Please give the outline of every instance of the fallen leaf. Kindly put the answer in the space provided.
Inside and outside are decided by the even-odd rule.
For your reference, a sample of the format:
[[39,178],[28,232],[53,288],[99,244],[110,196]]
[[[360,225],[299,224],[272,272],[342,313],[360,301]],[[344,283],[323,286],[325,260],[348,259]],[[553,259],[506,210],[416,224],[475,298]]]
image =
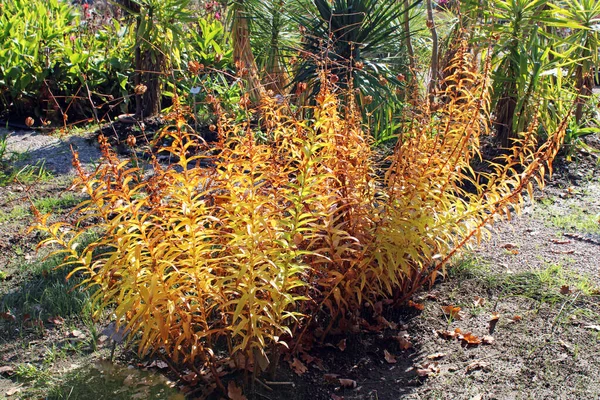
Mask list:
[[228,384],[228,393],[227,393],[230,400],[247,400],[246,396],[243,395],[242,390],[240,387],[238,387],[234,381],[230,381]]
[[446,356],[448,354],[446,353],[438,352],[440,353],[435,353],[427,356],[427,359],[433,360],[437,360],[442,358]]
[[458,319],[462,319],[460,314],[461,308],[461,307],[450,305],[442,307],[443,312],[451,318]]
[[437,331],[438,335],[445,339],[452,339],[457,337],[461,334],[461,330],[458,328],[457,327],[454,331],[444,330],[439,330]]
[[486,335],[482,337],[482,343],[485,344],[491,345],[492,344],[495,342],[495,338],[493,336],[489,335]]
[[15,321],[16,319],[16,317],[9,311],[5,312],[0,313],[0,319],[10,320],[11,321]]
[[583,327],[586,329],[594,330],[600,332],[600,325],[588,325]]
[[343,339],[338,342],[337,347],[342,351],[344,351],[346,348],[346,339]]
[[384,357],[387,363],[391,364],[395,364],[397,361],[395,357],[386,350],[384,350]]
[[307,368],[299,359],[294,357],[292,362],[290,364],[291,367],[297,375],[302,375],[307,372]]
[[506,249],[508,250],[513,249],[517,247],[514,243],[506,243],[502,245],[501,244],[500,248]]
[[519,322],[523,319],[522,318],[520,315],[514,315],[512,319],[511,320],[511,321],[517,323],[515,322]]
[[489,320],[489,324],[488,331],[491,335],[493,333],[499,320],[500,316],[500,314],[496,312],[493,312]]
[[325,380],[326,381],[330,383],[337,383],[338,381],[339,376],[338,374],[328,373],[326,374],[324,374],[323,377]]
[[338,381],[342,387],[351,388],[356,388],[357,384],[355,380],[347,379],[340,378]]
[[473,302],[475,306],[482,307],[485,303],[486,299],[479,296],[475,296]]
[[412,348],[412,343],[406,337],[396,336],[396,340],[398,341],[399,346],[401,350],[407,350],[411,348]]
[[332,393],[331,395],[331,399],[334,400],[344,400],[344,397],[343,396],[339,396],[337,395]]
[[482,343],[482,339],[477,336],[472,334],[473,333],[468,332],[468,333],[463,334],[458,337],[459,339],[460,340],[464,342],[468,345],[478,345]]
[[466,367],[466,372],[468,373],[475,370],[481,369],[483,370],[488,369],[489,365],[491,365],[487,362],[483,361],[475,361],[471,363]]
[[1,366],[0,369],[0,374],[4,374],[11,375],[14,373],[14,368],[11,366]]
[[572,242],[569,240],[563,240],[555,239],[551,239],[551,242],[555,244],[569,244]]
[[560,293],[564,295],[566,295],[572,293],[572,291],[568,285],[562,285],[560,289]]
[[76,338],[84,338],[85,336],[85,334],[81,331],[76,329],[71,332],[71,335]]
[[415,302],[411,300],[408,301],[408,306],[416,309],[420,311],[423,311],[425,306],[423,305],[425,304]]
[[53,324],[56,325],[60,325],[64,324],[64,318],[63,318],[59,316],[54,316],[56,317],[52,317],[48,318],[48,322]]
[[440,369],[437,362],[429,362],[431,363],[426,363],[422,366],[418,366],[417,370],[417,374],[422,377],[427,377],[430,375],[434,375],[439,373]]
[[20,392],[21,390],[21,388],[19,387],[14,387],[5,392],[5,395],[8,397]]
[[558,250],[550,249],[551,253],[556,254],[571,254],[575,253],[575,251],[574,249],[564,250]]
[[165,369],[169,366],[168,365],[165,361],[159,360],[157,360],[155,364],[156,367],[160,369]]

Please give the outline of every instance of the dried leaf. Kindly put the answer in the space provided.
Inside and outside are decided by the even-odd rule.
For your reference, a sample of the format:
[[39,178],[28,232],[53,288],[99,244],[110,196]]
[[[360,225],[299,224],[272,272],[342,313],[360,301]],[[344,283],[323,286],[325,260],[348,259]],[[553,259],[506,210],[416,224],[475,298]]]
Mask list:
[[475,361],[469,364],[466,368],[466,372],[468,373],[472,371],[480,369],[484,370],[487,369],[491,365],[487,362],[483,361],[478,360],[480,361]]
[[569,240],[563,240],[555,239],[551,239],[551,242],[555,244],[569,244],[572,242]]
[[519,315],[514,315],[512,319],[511,318],[511,322],[520,322],[522,319],[523,318]]
[[469,332],[459,336],[459,340],[461,340],[464,342],[469,345],[478,345],[482,343],[482,339],[473,334]]
[[485,298],[483,298],[479,296],[475,296],[473,302],[475,306],[482,307],[485,303],[486,302]]
[[8,398],[9,397],[20,392],[21,391],[21,387],[14,387],[5,392],[5,394]]
[[302,375],[307,372],[307,368],[299,359],[294,357],[292,362],[290,364],[291,367],[296,374],[301,376]]
[[351,388],[356,388],[357,386],[357,384],[355,380],[347,379],[340,378],[338,381],[342,387]]
[[330,383],[337,383],[338,381],[339,376],[338,374],[326,373],[328,374],[324,374],[323,377],[325,380],[326,381]]
[[423,311],[425,306],[423,305],[425,304],[415,302],[411,300],[408,301],[408,306],[416,309],[420,311]]
[[384,357],[387,363],[391,364],[395,364],[397,361],[395,357],[386,350],[384,350]]
[[343,396],[339,396],[335,394],[332,393],[331,396],[331,400],[344,400],[344,397]]
[[561,254],[559,255],[568,254],[574,254],[575,252],[575,250],[573,249],[564,250],[560,250],[550,249],[551,253],[556,254]]
[[461,314],[460,316],[461,307],[450,305],[442,307],[443,312],[451,318],[458,319],[462,319]]
[[502,245],[501,244],[500,248],[506,249],[508,250],[513,249],[517,247],[514,243],[506,243]]
[[500,317],[500,314],[496,312],[495,312],[493,313],[492,313],[490,318],[489,320],[489,324],[488,331],[491,335],[495,330],[495,329]]
[[428,362],[421,366],[418,366],[417,370],[417,374],[422,377],[426,377],[430,375],[434,375],[439,373],[440,371],[439,364],[436,362]]
[[486,335],[482,337],[482,343],[485,344],[491,345],[492,344],[495,342],[495,338],[493,336],[489,335]]
[[572,291],[568,285],[562,285],[560,289],[560,293],[564,295],[571,294],[572,292]]
[[461,333],[460,329],[458,328],[457,327],[454,331],[444,330],[439,330],[437,331],[438,335],[445,339],[452,339],[458,337]]
[[437,353],[431,354],[427,356],[427,359],[433,360],[437,360],[442,358],[446,356],[448,354],[446,353],[439,352]]
[[343,339],[338,342],[337,347],[342,351],[344,351],[346,348],[346,339]]
[[16,319],[16,317],[9,311],[5,312],[0,313],[0,319],[10,320],[11,321],[15,321]]
[[1,366],[0,369],[0,374],[4,374],[11,375],[14,373],[14,368],[11,366]]
[[228,396],[230,400],[247,400],[246,396],[243,395],[242,390],[240,387],[238,387],[234,381],[230,381],[227,388],[228,392]]
[[411,348],[412,348],[412,344],[406,337],[402,337],[398,336],[396,338],[398,342],[399,346],[401,350],[407,350]]

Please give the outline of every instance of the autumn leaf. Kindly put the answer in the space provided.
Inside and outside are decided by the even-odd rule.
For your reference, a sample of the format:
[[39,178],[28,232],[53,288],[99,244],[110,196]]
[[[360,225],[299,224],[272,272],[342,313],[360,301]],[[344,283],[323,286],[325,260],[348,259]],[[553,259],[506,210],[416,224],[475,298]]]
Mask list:
[[488,331],[491,335],[493,333],[498,322],[500,317],[500,314],[496,312],[493,312],[489,320],[489,324]]
[[475,296],[473,302],[475,306],[479,307],[483,307],[483,306],[485,303],[486,299],[479,296]]
[[50,317],[48,318],[48,322],[53,324],[56,325],[60,325],[64,324],[64,318],[63,318],[59,316],[54,316],[56,317]]
[[511,322],[517,323],[518,322],[522,321],[522,317],[519,315],[514,315],[512,319],[511,318]]
[[11,366],[1,366],[0,369],[0,374],[12,375],[14,372],[14,368]]
[[331,396],[331,400],[344,400],[344,397],[343,396],[339,396],[335,394],[332,393]]
[[340,378],[338,381],[342,387],[351,388],[356,388],[357,386],[357,384],[355,380],[347,379]]
[[418,367],[416,371],[419,376],[422,377],[428,377],[429,375],[433,375],[437,374],[441,371],[440,370],[438,362],[430,362],[426,363],[421,366],[416,366]]
[[482,343],[485,344],[491,345],[492,344],[495,342],[495,338],[493,336],[489,335],[486,335],[482,337]]
[[461,307],[450,305],[442,307],[443,312],[451,318],[459,320],[463,318],[462,317],[460,313],[461,309]]
[[446,356],[448,354],[446,353],[439,352],[437,353],[431,354],[427,356],[427,359],[433,360],[437,360],[442,358]]
[[460,328],[456,328],[454,331],[446,330],[438,330],[437,332],[439,336],[445,339],[452,339],[458,337],[461,333],[461,332]]
[[488,369],[490,365],[489,363],[484,361],[479,360],[471,363],[466,367],[466,372],[468,373],[472,371],[481,369],[483,370]]
[[555,244],[568,244],[572,242],[569,240],[563,240],[555,239],[551,239],[551,242]]
[[323,377],[325,380],[326,381],[330,383],[337,383],[339,378],[339,376],[338,374],[328,373],[326,374],[324,374]]
[[10,320],[11,321],[15,321],[16,319],[14,315],[9,311],[5,312],[0,313],[0,319]]
[[506,243],[502,245],[501,244],[500,248],[506,249],[508,250],[513,249],[517,247],[514,243]]
[[560,293],[563,295],[571,294],[572,292],[572,291],[568,285],[562,285],[560,289]]
[[469,345],[478,345],[482,343],[482,339],[473,334],[469,332],[459,336],[458,338],[466,344]]
[[240,387],[238,387],[234,381],[229,381],[227,389],[228,389],[228,393],[227,393],[230,400],[247,400],[246,396],[243,395],[242,390]]
[[337,347],[342,351],[344,351],[346,348],[346,339],[343,339],[338,342]]
[[299,359],[294,357],[292,362],[290,364],[291,367],[296,374],[301,376],[302,375],[307,372],[307,368]]
[[408,306],[416,309],[420,311],[423,311],[425,306],[423,305],[425,304],[415,302],[411,300],[408,301]]
[[397,361],[395,357],[386,350],[384,350],[384,357],[387,363],[391,364],[395,364]]

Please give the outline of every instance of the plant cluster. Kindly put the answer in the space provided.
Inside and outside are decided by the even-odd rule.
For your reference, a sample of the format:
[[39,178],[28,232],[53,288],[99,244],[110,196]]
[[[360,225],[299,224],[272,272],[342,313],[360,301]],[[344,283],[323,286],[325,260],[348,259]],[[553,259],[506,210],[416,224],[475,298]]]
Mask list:
[[[150,171],[143,171],[136,160],[120,160],[102,136],[100,142],[104,157],[95,172],[84,172],[75,155],[76,185],[90,196],[77,209],[79,223],[53,222],[37,211],[37,227],[47,235],[41,245],[54,245],[74,274],[83,274],[83,284],[94,289],[93,300],[98,310],[109,310],[114,320],[139,346],[140,354],[159,351],[176,363],[207,367],[217,380],[216,364],[230,356],[241,369],[254,362],[254,371],[265,370],[270,361],[275,366],[280,352],[293,346],[308,326],[322,326],[326,334],[333,327],[349,329],[361,323],[361,309],[383,298],[404,302],[417,290],[435,281],[453,255],[473,239],[479,239],[496,216],[518,210],[523,192],[532,189],[532,179],[541,182],[559,148],[566,126],[563,122],[544,144],[536,141],[537,125],[532,123],[500,163],[489,162],[480,170],[471,166],[479,154],[479,140],[488,134],[490,80],[476,68],[464,42],[454,56],[444,83],[444,103],[435,111],[426,110],[415,120],[387,158],[379,160],[361,123],[361,111],[354,106],[353,92],[343,92],[332,83],[330,71],[321,72],[320,90],[314,106],[306,106],[296,114],[269,93],[261,99],[259,124],[235,119],[223,111],[217,98],[212,101],[219,141],[211,150],[186,121],[185,109],[176,103],[170,117],[172,123],[161,131],[159,141],[169,144],[160,149],[170,155],[174,164],[163,165],[153,158]],[[100,240],[78,249],[91,224],[104,235]]]

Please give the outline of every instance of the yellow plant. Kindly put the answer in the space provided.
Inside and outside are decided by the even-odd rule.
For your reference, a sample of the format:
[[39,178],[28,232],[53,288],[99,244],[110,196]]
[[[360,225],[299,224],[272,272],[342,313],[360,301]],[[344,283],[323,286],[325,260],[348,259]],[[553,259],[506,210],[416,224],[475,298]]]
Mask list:
[[[175,363],[215,365],[220,354],[243,354],[263,368],[271,353],[288,344],[298,329],[308,326],[306,319],[323,312],[330,326],[355,316],[364,304],[385,297],[403,301],[437,277],[452,256],[473,238],[479,239],[496,215],[518,209],[523,191],[530,190],[533,177],[543,184],[543,176],[561,143],[564,125],[542,145],[535,142],[535,126],[524,132],[509,154],[477,171],[471,166],[479,156],[479,139],[489,131],[487,75],[478,73],[466,51],[457,51],[437,111],[425,111],[412,122],[412,129],[398,144],[387,160],[377,160],[354,106],[342,107],[326,78],[316,106],[299,114],[313,116],[299,120],[268,95],[261,101],[260,140],[255,137],[258,127],[229,119],[215,103],[220,141],[210,149],[187,124],[179,108],[169,117],[174,123],[162,130],[158,141],[171,143],[163,148],[175,162],[166,166],[153,159],[150,171],[142,171],[130,160],[120,161],[102,136],[100,140],[104,160],[92,174],[82,169],[75,154],[74,165],[78,174],[75,184],[90,196],[78,209],[78,223],[48,223],[48,216],[37,215],[37,228],[48,233],[42,244],[58,244],[72,270],[85,276],[84,284],[96,289],[93,299],[101,311],[109,310],[120,327],[134,333],[141,354],[162,349]],[[81,250],[77,248],[84,231],[91,229],[90,224],[103,232],[103,239]]]

